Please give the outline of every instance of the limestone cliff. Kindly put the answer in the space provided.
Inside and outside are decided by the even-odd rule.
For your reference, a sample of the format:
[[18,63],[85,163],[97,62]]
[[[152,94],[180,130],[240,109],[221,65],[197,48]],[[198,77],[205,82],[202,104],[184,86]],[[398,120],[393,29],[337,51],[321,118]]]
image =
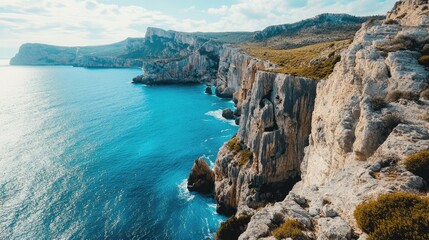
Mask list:
[[133,79],[134,83],[154,84],[196,82],[212,82],[216,77],[219,61],[219,50],[222,46],[220,44],[212,41],[206,41],[200,47],[198,42],[196,46],[191,46],[195,49],[186,56],[181,57],[178,59],[158,60],[152,61],[145,61],[142,66],[144,74]]
[[239,48],[228,45],[224,45],[219,52],[220,58],[219,67],[217,72],[216,87],[217,85],[216,93],[218,97],[230,98],[234,97],[239,106],[241,106],[241,102],[245,99],[255,80],[256,72],[259,70],[266,70],[276,67],[272,63],[251,57]]
[[367,239],[357,227],[352,212],[358,204],[383,193],[399,191],[418,192],[423,186],[423,179],[406,170],[401,163],[406,155],[429,148],[429,123],[423,116],[429,112],[429,102],[418,95],[429,86],[429,71],[417,60],[423,55],[428,55],[429,35],[427,25],[427,17],[428,1],[407,0],[398,2],[385,21],[376,20],[365,23],[356,35],[352,44],[342,54],[342,58],[329,78],[318,84],[311,124],[311,133],[301,168],[301,181],[295,185],[284,201],[266,207],[256,212],[240,239],[270,239],[271,232],[278,221],[293,218],[304,224],[308,237],[315,239]]
[[243,89],[247,94],[241,105],[240,129],[235,137],[221,148],[215,164],[216,188],[216,199],[218,203],[218,212],[231,213],[238,209],[240,213],[253,214],[255,209],[271,202],[284,198],[288,191],[299,178],[300,173],[299,169],[303,156],[304,148],[308,143],[308,136],[310,131],[311,115],[314,104],[316,85],[316,81],[309,79],[288,75],[258,71],[254,78],[254,82],[249,89]]

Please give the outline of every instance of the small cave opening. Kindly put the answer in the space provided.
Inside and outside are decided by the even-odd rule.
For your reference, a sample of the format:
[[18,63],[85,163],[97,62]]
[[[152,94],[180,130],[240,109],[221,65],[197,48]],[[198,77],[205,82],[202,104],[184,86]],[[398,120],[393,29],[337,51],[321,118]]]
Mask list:
[[270,203],[274,203],[276,202],[283,201],[295,185],[297,183],[301,180],[301,176],[297,173],[296,176],[288,178],[287,180],[280,182],[273,183],[267,184],[262,185],[259,192],[265,196],[264,200]]

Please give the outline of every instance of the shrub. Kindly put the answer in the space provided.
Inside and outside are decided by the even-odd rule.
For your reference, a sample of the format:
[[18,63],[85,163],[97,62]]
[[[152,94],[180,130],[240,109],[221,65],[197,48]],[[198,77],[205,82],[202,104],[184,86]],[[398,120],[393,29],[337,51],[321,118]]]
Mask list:
[[251,150],[247,149],[243,151],[238,164],[239,166],[240,167],[245,165],[253,156],[253,152]]
[[371,100],[371,105],[373,110],[378,111],[386,107],[387,105],[387,104],[384,98],[377,97]]
[[420,93],[420,96],[422,99],[429,100],[429,89],[427,89],[423,91]]
[[387,100],[390,102],[395,102],[399,100],[400,99],[404,99],[413,101],[417,101],[418,99],[418,95],[410,91],[404,91],[396,90],[391,92],[390,92],[387,97]]
[[387,135],[391,133],[393,130],[395,128],[401,123],[403,122],[402,118],[396,114],[388,114],[384,116],[382,120],[383,121],[384,129],[384,130]]
[[393,19],[388,19],[384,21],[384,24],[389,24],[387,25],[395,24],[399,24],[398,21],[397,21]]
[[319,43],[290,49],[275,49],[254,45],[240,45],[248,54],[257,58],[267,60],[279,66],[280,67],[272,71],[289,74],[306,77],[318,80],[327,78],[332,72],[336,63],[340,61],[341,57],[339,53],[350,45],[351,40],[343,40],[339,41]]
[[424,113],[421,117],[421,119],[427,122],[429,122],[429,113]]
[[429,55],[424,55],[418,58],[418,62],[422,65],[426,67],[429,67]]
[[414,194],[398,192],[398,193],[386,194],[382,195],[376,200],[368,201],[357,206],[354,212],[354,216],[359,227],[360,228],[369,235],[369,240],[403,239],[424,240],[429,239],[429,202],[428,198],[422,198]]
[[216,233],[216,240],[237,240],[240,235],[244,232],[247,227],[248,223],[250,222],[251,216],[247,215],[240,215],[238,218],[234,216],[230,218],[226,221],[221,223],[220,227],[219,228]]
[[404,163],[407,170],[418,176],[422,177],[425,181],[429,183],[429,150],[424,150],[426,151],[421,151],[410,155],[406,158]]
[[241,151],[241,145],[237,139],[236,137],[233,137],[227,144],[229,150],[232,151],[238,152]]
[[307,236],[301,231],[305,229],[304,228],[302,224],[296,220],[288,219],[287,221],[273,231],[273,235],[276,239],[280,239],[291,238],[295,240],[304,240],[308,239]]

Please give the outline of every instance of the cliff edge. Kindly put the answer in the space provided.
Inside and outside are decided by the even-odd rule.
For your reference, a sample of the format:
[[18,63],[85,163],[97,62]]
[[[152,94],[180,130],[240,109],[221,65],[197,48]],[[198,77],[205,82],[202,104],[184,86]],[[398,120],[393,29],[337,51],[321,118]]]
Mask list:
[[[303,225],[305,235],[312,239],[366,239],[367,235],[358,228],[353,213],[357,205],[385,193],[401,191],[410,192],[426,195],[424,191],[424,180],[410,172],[404,167],[403,161],[406,156],[429,148],[429,123],[426,116],[429,111],[429,101],[420,94],[429,88],[429,74],[427,66],[423,60],[428,54],[429,35],[427,22],[429,5],[427,1],[408,0],[399,2],[385,20],[376,20],[365,23],[356,35],[351,45],[342,54],[341,59],[328,79],[322,81],[318,84],[311,122],[311,132],[300,169],[302,180],[297,183],[283,201],[265,207],[254,214],[246,230],[238,239],[273,239],[272,232],[279,222],[294,219]],[[238,206],[239,214],[244,213],[246,208]],[[222,154],[217,161],[222,162]]]

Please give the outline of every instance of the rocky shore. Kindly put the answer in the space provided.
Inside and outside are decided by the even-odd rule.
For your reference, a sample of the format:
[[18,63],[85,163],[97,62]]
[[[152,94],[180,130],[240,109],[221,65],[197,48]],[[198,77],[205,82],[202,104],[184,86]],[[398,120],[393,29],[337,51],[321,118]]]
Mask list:
[[386,193],[399,191],[424,194],[425,181],[409,171],[402,165],[406,156],[429,148],[429,123],[425,117],[429,111],[429,101],[422,95],[429,87],[429,71],[422,59],[429,54],[429,21],[428,2],[419,0],[399,1],[386,19],[367,21],[356,34],[352,43],[341,55],[341,59],[328,79],[317,81],[290,75],[267,72],[273,64],[247,56],[238,49],[226,46],[220,51],[220,61],[216,83],[219,95],[233,97],[240,112],[240,127],[238,133],[220,149],[215,165],[215,195],[219,212],[234,215],[237,219],[241,216],[252,216],[246,229],[238,239],[274,239],[273,232],[278,223],[293,220],[302,224],[305,236],[311,239],[366,239],[367,235],[358,227],[353,212],[357,205]]

